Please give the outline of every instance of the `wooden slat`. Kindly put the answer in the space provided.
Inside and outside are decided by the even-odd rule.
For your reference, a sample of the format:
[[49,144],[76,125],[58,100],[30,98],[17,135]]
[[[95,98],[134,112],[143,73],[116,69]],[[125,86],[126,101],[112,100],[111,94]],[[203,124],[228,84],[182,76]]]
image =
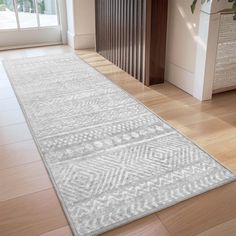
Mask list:
[[129,12],[130,10],[130,33],[129,31],[130,39],[130,45],[129,60],[130,70],[129,72],[132,76],[133,74],[133,29],[134,31],[133,24],[133,17],[134,7],[133,9],[134,1],[136,0],[130,0],[130,3],[131,1]]
[[143,3],[142,22],[143,20],[142,41],[142,80],[143,78],[142,82],[145,83],[146,75],[146,61],[148,60],[147,55],[148,57],[146,50],[146,44],[147,42],[146,37],[148,32],[147,29],[147,23],[146,25],[148,15],[147,14],[147,0],[145,0]]
[[111,13],[110,4],[110,0],[107,0],[107,20],[108,36],[108,59],[111,60],[111,34],[112,36],[111,31]]
[[166,39],[167,19],[167,15],[168,1],[164,1],[158,0],[159,1],[152,0],[151,17],[151,31],[150,36],[151,34],[150,49],[150,61],[149,68],[150,72],[149,77],[149,81],[146,85],[151,85],[164,82],[165,57],[165,53]]
[[150,85],[150,55],[151,55],[150,51],[151,37],[150,38],[151,30],[151,24],[152,16],[151,18],[152,5],[152,1],[150,0],[145,0],[146,13],[145,24],[144,42],[144,49],[143,49],[145,52],[144,59],[145,57],[144,66],[144,73],[145,83],[146,85]]
[[165,44],[166,34],[167,6],[167,1],[163,0],[96,0],[96,28],[97,52],[134,77],[147,85],[163,82],[164,78]]
[[118,13],[119,13],[117,9],[118,9],[119,3],[118,5],[118,0],[117,0],[112,4],[114,4],[115,20],[115,40],[114,44],[115,50],[115,56],[112,61],[115,65],[118,65],[118,28],[119,30],[118,21]]
[[126,11],[127,9],[127,0],[123,0],[123,20],[124,18],[123,25],[123,48],[122,53],[123,51],[122,58],[123,58],[122,63],[122,69],[125,70],[126,60],[126,35],[127,19]]
[[138,29],[137,27],[138,32],[137,39],[138,37],[137,44],[137,48],[138,46],[137,53],[137,62],[138,66],[137,71],[137,77],[139,81],[142,81],[142,36],[143,24],[142,20],[143,4],[143,0],[139,0],[137,1],[138,5],[138,13],[137,17]]
[[107,28],[107,0],[103,0],[104,4],[104,23],[103,21],[104,29],[105,38],[104,42],[106,42],[106,46],[105,44],[103,44],[104,46],[105,52],[104,50],[105,58],[108,58],[107,51],[107,41],[108,43],[107,37],[108,33]]
[[137,47],[136,49],[137,43],[137,27],[138,29],[137,20],[137,0],[134,1],[134,7],[133,5],[134,10],[133,19],[133,25],[134,29],[133,34],[133,48],[134,46],[133,53],[133,64],[134,68],[133,71],[133,75],[136,79],[137,77]]
[[145,44],[145,18],[146,14],[145,9],[146,0],[96,0],[96,48],[99,53],[106,58],[141,81],[143,81],[145,63],[144,62],[145,58],[144,56],[145,52],[144,48]]
[[121,0],[120,11],[120,68],[123,69],[123,63],[124,57],[123,59],[124,47],[124,0]]
[[126,56],[125,65],[125,71],[129,72],[129,59],[128,61],[129,57],[130,43],[129,39],[130,40],[129,34],[130,28],[130,19],[129,15],[131,14],[129,14],[130,10],[129,12],[130,6],[130,0],[127,0],[126,16],[126,23],[127,21],[126,26],[126,43],[125,58]]

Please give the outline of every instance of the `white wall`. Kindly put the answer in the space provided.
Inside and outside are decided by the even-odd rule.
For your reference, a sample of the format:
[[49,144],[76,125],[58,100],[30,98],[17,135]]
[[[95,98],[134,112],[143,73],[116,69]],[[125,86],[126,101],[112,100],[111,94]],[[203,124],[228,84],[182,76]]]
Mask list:
[[194,81],[194,77],[196,58],[197,45],[196,43],[198,32],[200,13],[199,9],[201,4],[198,4],[195,14],[192,14],[190,8],[191,1],[187,0],[169,0],[168,13],[167,45],[166,60],[166,72],[165,79],[191,94],[193,94]]
[[95,46],[95,0],[66,0],[67,6],[68,29],[67,37],[68,35],[68,43],[72,48],[77,49],[81,49],[94,48]]

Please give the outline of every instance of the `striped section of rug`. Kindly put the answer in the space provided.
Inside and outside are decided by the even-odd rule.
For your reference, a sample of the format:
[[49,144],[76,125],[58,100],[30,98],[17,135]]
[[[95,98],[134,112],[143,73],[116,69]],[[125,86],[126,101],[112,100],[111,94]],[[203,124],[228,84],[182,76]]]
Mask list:
[[220,164],[209,155],[154,114],[143,105],[83,61],[74,54],[65,54],[60,55],[7,61],[3,62],[7,72],[34,138],[71,226],[74,234],[78,236],[97,235],[175,204],[179,202],[228,183],[235,179],[235,174]]

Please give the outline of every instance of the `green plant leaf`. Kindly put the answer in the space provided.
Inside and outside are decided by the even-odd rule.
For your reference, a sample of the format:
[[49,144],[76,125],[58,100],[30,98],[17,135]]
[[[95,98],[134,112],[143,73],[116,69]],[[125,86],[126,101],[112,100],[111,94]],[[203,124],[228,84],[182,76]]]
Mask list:
[[[232,5],[232,9],[234,12],[234,14],[233,19],[236,20],[236,0],[228,0],[229,3],[233,3]],[[193,0],[193,1],[190,7],[191,8],[191,12],[194,13],[195,11],[196,5],[198,1],[199,0]],[[207,1],[208,2],[211,0],[201,0],[201,4],[203,4]]]
[[197,0],[194,0],[191,6],[191,10],[193,14],[194,13],[196,6]]

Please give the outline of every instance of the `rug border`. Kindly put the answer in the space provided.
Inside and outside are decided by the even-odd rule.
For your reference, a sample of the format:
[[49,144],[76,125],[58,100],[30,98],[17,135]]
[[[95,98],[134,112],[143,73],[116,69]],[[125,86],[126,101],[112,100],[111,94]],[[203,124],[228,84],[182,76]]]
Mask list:
[[128,224],[136,220],[140,219],[144,217],[168,208],[184,201],[203,194],[215,189],[231,183],[236,180],[236,173],[224,165],[218,160],[202,148],[192,140],[184,135],[179,131],[158,115],[151,110],[140,101],[115,83],[109,79],[103,74],[95,68],[87,63],[84,59],[80,57],[80,55],[75,52],[70,53],[64,53],[49,55],[33,57],[24,57],[24,59],[36,58],[55,57],[66,55],[72,55],[76,60],[80,61],[80,60],[86,64],[102,76],[105,80],[109,81],[112,85],[117,87],[125,93],[130,97],[134,99],[137,103],[141,105],[151,113],[161,120],[161,121],[169,126],[189,141],[214,160],[224,168],[233,174],[231,178],[216,184],[211,187],[196,194],[192,194],[185,197],[180,200],[171,203],[159,208],[155,208],[149,211],[144,214],[135,216],[127,220],[121,221],[90,233],[82,235],[79,235],[74,225],[74,221],[71,218],[66,205],[63,200],[63,199],[60,195],[59,189],[49,167],[48,166],[40,149],[40,146],[36,138],[33,130],[30,123],[23,105],[15,89],[13,82],[10,77],[7,67],[6,63],[12,61],[23,60],[20,58],[9,60],[3,60],[2,64],[6,73],[15,95],[20,106],[21,110],[24,115],[26,122],[41,158],[53,184],[53,188],[56,193],[59,200],[61,206],[67,218],[69,224],[71,228],[72,232],[75,236],[84,236],[99,235],[121,226]]

